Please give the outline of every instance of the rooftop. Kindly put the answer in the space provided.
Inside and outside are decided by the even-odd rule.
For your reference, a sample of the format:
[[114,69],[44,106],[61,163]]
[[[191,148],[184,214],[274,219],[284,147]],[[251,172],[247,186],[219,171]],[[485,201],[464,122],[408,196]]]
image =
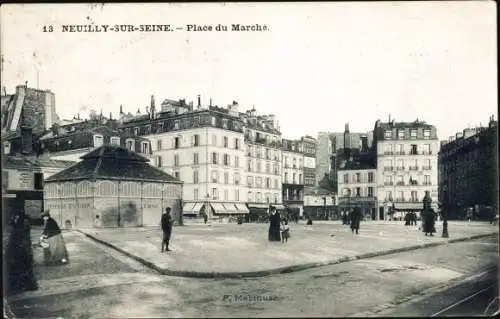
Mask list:
[[81,157],[82,161],[48,178],[46,182],[69,180],[94,179],[107,179],[129,181],[149,181],[158,182],[181,183],[179,180],[159,169],[148,164],[149,159],[127,149],[118,146],[104,145]]

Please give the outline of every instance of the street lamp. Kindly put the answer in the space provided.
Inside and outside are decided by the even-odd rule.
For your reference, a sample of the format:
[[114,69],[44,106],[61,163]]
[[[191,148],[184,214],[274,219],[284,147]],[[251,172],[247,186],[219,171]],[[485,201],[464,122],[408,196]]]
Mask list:
[[[449,238],[448,229],[447,213],[448,214],[446,207],[444,207],[442,216],[443,218],[443,224],[442,237],[444,238]],[[445,184],[443,188],[445,202],[447,202],[447,187]]]
[[323,212],[326,219],[327,220],[328,220],[326,210],[326,197],[323,197],[323,201],[324,205],[323,204],[324,209]]

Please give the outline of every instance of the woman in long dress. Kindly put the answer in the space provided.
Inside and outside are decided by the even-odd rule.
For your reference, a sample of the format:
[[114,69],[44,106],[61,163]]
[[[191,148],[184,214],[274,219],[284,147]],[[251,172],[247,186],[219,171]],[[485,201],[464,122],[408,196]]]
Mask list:
[[44,248],[44,260],[46,265],[59,265],[68,263],[69,261],[68,253],[66,247],[65,242],[60,229],[56,221],[50,216],[49,211],[45,211],[42,215],[44,222],[44,228],[41,239],[47,243],[48,247]]
[[10,223],[11,228],[5,253],[5,262],[7,279],[6,292],[9,295],[31,290],[37,290],[38,286],[34,275],[33,266],[33,258],[30,231],[30,223],[29,218],[25,215],[24,210],[20,209],[15,214]]
[[275,207],[271,206],[270,209],[270,216],[269,218],[270,222],[268,236],[268,240],[271,241],[281,241],[280,230],[280,216],[276,211]]

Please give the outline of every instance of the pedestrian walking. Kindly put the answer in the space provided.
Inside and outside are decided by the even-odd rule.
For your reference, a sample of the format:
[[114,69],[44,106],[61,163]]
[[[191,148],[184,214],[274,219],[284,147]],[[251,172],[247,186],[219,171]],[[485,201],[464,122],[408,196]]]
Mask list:
[[356,207],[351,213],[350,215],[351,217],[351,230],[353,234],[354,232],[355,230],[357,235],[358,233],[359,235],[360,222],[362,218],[362,214],[360,208]]
[[5,289],[4,293],[11,295],[26,291],[37,290],[38,286],[33,271],[33,254],[31,240],[31,233],[30,220],[26,215],[23,207],[18,207],[9,223],[8,232],[9,230],[8,241],[5,247],[5,261],[4,265],[6,268]]
[[171,251],[169,248],[170,239],[171,239],[172,230],[173,222],[171,214],[171,208],[167,207],[165,212],[166,213],[162,214],[161,221],[161,225],[163,233],[162,243],[161,250],[162,254],[165,251]]
[[44,228],[40,240],[44,249],[44,262],[46,266],[60,265],[65,264],[69,262],[69,258],[67,250],[63,236],[60,228],[57,223],[50,215],[50,211],[46,209],[46,211],[42,213],[42,217],[44,225]]

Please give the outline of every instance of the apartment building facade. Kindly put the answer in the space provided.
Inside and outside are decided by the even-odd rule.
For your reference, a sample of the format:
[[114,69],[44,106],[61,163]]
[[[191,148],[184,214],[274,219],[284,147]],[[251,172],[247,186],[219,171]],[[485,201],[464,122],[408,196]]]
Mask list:
[[246,198],[248,206],[253,217],[265,213],[271,203],[272,204],[282,210],[282,182],[281,175],[282,169],[281,132],[273,115],[258,115],[254,107],[253,109],[239,115],[243,121],[245,128],[244,139],[246,151],[246,160],[245,175],[246,185],[248,189]]
[[438,210],[438,161],[439,143],[435,126],[420,121],[408,122],[395,122],[394,120],[386,123],[376,122],[374,130],[374,140],[377,159],[377,201],[378,213],[376,219],[388,219],[393,217],[397,212],[420,211],[423,207],[422,201],[426,191],[429,191],[432,201],[432,207]]
[[220,108],[216,106],[201,107],[200,98],[196,109],[191,104],[186,104],[184,100],[177,101],[165,100],[162,104],[161,112],[155,113],[154,98],[152,100],[147,119],[129,120],[123,122],[122,127],[127,133],[140,135],[147,138],[151,141],[154,165],[184,182],[183,195],[183,212],[186,217],[195,216],[204,212],[210,218],[249,213],[245,205],[247,201],[247,189],[244,183],[244,176],[243,171],[245,163],[244,131],[243,122],[239,116],[238,107],[236,102],[226,108]]
[[341,166],[338,171],[338,187],[339,191],[338,198],[338,210],[342,212],[350,211],[355,207],[360,208],[363,214],[365,220],[373,220],[377,219],[377,181],[376,183],[377,170],[374,164],[367,161],[349,161]]
[[464,219],[470,213],[474,219],[488,220],[498,209],[498,122],[491,116],[487,127],[467,128],[447,140],[442,142],[439,154],[439,198],[442,208],[450,219]]

